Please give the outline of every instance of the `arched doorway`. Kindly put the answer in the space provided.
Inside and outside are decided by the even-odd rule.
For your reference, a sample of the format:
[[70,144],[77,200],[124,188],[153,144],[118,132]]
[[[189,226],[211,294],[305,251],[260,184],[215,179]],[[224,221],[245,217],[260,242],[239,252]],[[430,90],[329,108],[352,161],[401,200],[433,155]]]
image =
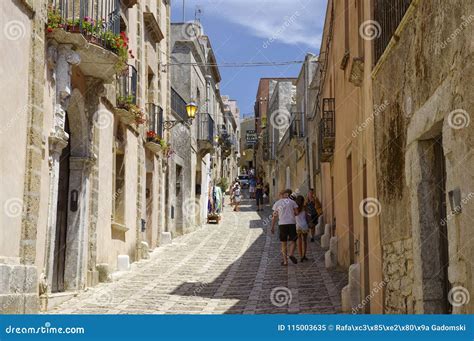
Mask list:
[[92,156],[90,135],[91,126],[88,121],[84,107],[84,99],[79,90],[74,89],[66,112],[62,111],[57,112],[55,116],[63,118],[55,121],[55,131],[66,138],[61,140],[64,147],[58,156],[56,166],[52,166],[51,170],[49,219],[48,217],[50,242],[48,246],[47,275],[52,292],[58,292],[79,289],[85,287],[87,267],[89,217],[90,213],[89,180],[91,166],[94,160]]

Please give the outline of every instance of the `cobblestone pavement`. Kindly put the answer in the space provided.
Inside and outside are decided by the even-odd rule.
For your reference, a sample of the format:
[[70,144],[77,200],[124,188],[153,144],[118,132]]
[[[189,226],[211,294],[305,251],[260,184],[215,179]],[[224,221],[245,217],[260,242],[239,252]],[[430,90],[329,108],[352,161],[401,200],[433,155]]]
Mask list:
[[257,212],[247,199],[243,203],[241,212],[233,212],[229,206],[225,207],[222,222],[218,225],[206,225],[195,232],[174,239],[172,244],[156,249],[151,255],[151,259],[138,262],[133,265],[132,270],[111,283],[104,283],[85,291],[51,311],[49,313],[78,314],[278,314],[292,313],[297,314],[340,313],[340,291],[347,281],[347,275],[342,272],[326,270],[324,266],[324,252],[320,247],[318,242],[309,243],[308,257],[310,261],[293,265],[291,261],[287,268],[280,265],[281,259],[277,234],[272,235],[270,229],[270,209],[266,208],[264,212]]

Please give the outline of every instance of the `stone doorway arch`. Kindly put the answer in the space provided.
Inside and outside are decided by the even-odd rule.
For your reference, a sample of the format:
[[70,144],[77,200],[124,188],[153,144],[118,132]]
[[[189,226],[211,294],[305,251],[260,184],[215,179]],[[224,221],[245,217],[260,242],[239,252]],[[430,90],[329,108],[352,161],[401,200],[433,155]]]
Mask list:
[[[90,195],[89,184],[90,166],[95,162],[91,150],[91,127],[84,106],[84,97],[78,89],[73,89],[64,117],[69,123],[69,133],[63,135],[68,139],[64,146],[68,146],[69,155],[61,155],[69,160],[68,166],[69,180],[67,186],[58,187],[61,171],[59,166],[52,169],[50,188],[51,194],[49,212],[50,216],[49,223],[50,239],[47,265],[48,269],[47,274],[48,280],[51,285],[54,278],[58,276],[54,271],[64,271],[59,275],[64,278],[63,285],[59,287],[51,287],[55,291],[63,291],[83,289],[86,281],[87,251]],[[59,200],[66,198],[67,203],[61,203],[65,207],[67,219],[64,234],[58,231],[62,226],[57,215]],[[55,261],[62,254],[64,254],[64,266],[58,269],[54,267]],[[60,243],[60,249],[57,248],[56,237],[59,235],[66,239]],[[65,130],[60,126],[55,126],[55,130]],[[57,193],[60,191],[67,191],[67,193]]]

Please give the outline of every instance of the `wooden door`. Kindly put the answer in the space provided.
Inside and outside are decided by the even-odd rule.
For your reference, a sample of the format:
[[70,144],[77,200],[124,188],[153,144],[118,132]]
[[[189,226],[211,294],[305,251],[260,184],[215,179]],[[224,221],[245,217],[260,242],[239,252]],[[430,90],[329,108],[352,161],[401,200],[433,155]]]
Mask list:
[[[60,292],[64,291],[64,280],[65,262],[67,242],[67,229],[69,186],[70,162],[70,143],[62,150],[60,158],[57,206],[56,230],[53,272],[52,292]],[[66,116],[65,130],[69,135],[69,124]]]

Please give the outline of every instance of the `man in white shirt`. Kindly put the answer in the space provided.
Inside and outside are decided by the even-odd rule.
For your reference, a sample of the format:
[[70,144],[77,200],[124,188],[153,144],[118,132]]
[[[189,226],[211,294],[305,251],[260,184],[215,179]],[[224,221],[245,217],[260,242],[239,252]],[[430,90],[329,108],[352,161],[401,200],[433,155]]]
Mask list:
[[[289,198],[292,193],[291,189],[288,189],[280,193],[280,198],[273,206],[274,214],[273,212],[271,232],[274,233],[276,220],[278,219],[279,223],[279,237],[280,237],[283,260],[282,265],[284,266],[288,265],[287,259],[289,258],[295,265],[298,261],[294,256],[295,246],[297,238],[296,227],[296,215],[298,206],[295,201]],[[287,242],[290,241],[290,245],[289,256],[287,256]]]

